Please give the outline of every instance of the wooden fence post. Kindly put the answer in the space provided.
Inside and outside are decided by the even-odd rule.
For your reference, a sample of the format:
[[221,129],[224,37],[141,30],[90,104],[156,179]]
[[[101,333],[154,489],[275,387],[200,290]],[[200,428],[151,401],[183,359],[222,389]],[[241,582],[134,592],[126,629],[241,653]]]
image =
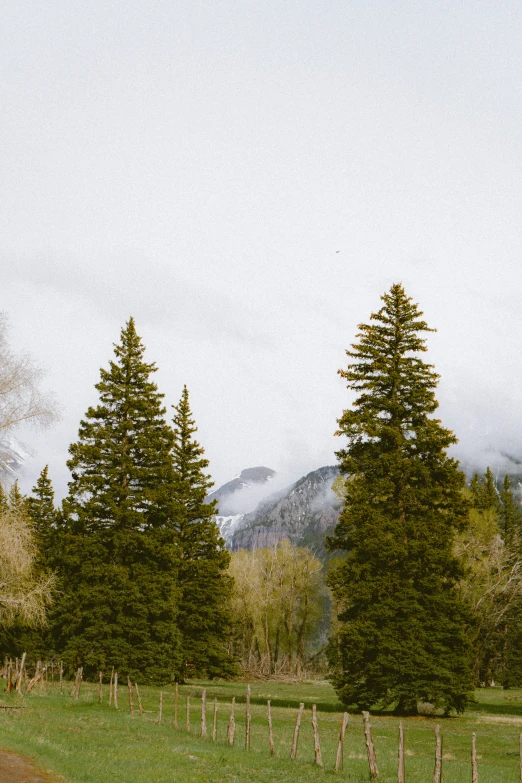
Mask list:
[[176,681],[175,685],[175,689],[174,710],[174,715],[173,724],[175,729],[178,729],[178,711],[179,695],[178,684]]
[[[76,672],[75,677],[71,691],[71,698],[74,698],[77,685],[79,669],[77,669]],[[39,663],[38,661],[37,665],[37,667]]]
[[251,719],[250,708],[250,685],[247,685],[246,702],[246,714],[245,737],[245,749],[249,751],[250,745]]
[[441,783],[442,777],[442,738],[440,732],[440,726],[437,724],[435,728],[436,745],[435,754],[435,764],[433,778],[433,783]]
[[217,698],[214,699],[213,712],[213,722],[212,737],[212,741],[215,743],[217,740],[217,713],[218,709]]
[[269,733],[269,742],[270,754],[273,755],[275,754],[275,749],[273,735],[273,729],[271,711],[271,701],[268,699],[267,704],[268,721]]
[[[10,658],[9,661],[7,668],[7,684],[6,688],[7,692],[11,692],[12,688],[12,662]],[[36,672],[38,671],[39,667],[39,662],[37,662],[36,668]]]
[[345,712],[340,720],[340,729],[338,746],[334,770],[336,773],[339,769],[344,770],[344,738],[346,729],[348,722],[348,713]]
[[103,673],[101,670],[99,673],[99,703],[102,704],[103,694]]
[[77,676],[75,686],[76,690],[75,691],[75,700],[77,701],[79,698],[81,684],[83,676],[83,667],[78,668]]
[[296,724],[294,730],[293,741],[292,745],[290,758],[295,759],[297,754],[298,742],[301,721],[304,708],[304,703],[300,703],[296,720]]
[[404,743],[404,734],[402,720],[399,723],[399,736],[398,759],[398,783],[405,783],[405,776]]
[[33,688],[37,683],[43,675],[43,669],[39,668],[37,663],[36,671],[34,676],[27,685],[25,689],[25,693],[28,694]]
[[114,676],[114,705],[115,709],[118,709],[118,673],[119,672],[115,671]]
[[370,779],[376,779],[379,775],[377,765],[376,756],[371,733],[371,729],[369,712],[363,710],[362,714],[363,718],[365,739],[366,743],[369,767],[370,775]]
[[140,694],[138,684],[139,683],[135,682],[135,688],[138,701],[138,705],[140,713],[144,712]]
[[163,695],[162,691],[160,691],[159,698],[159,706],[158,723],[161,724],[162,722],[162,713],[163,699]]
[[477,760],[476,749],[476,735],[474,731],[472,734],[472,752],[471,756],[472,766],[472,783],[478,783],[479,779],[478,772]]
[[128,681],[129,701],[129,705],[130,713],[134,715],[134,706],[133,693],[133,689],[131,681],[129,675],[128,677]]
[[190,724],[190,697],[191,696],[187,695],[186,700],[186,732],[190,732],[191,729]]
[[206,738],[207,734],[206,715],[206,689],[204,688],[202,692],[201,705],[201,734],[202,738]]
[[60,662],[60,671],[59,675],[60,679],[60,694],[63,694],[63,665],[61,660]]
[[15,688],[18,693],[21,693],[21,688],[23,672],[25,664],[26,656],[26,652],[23,653],[23,654],[21,663],[17,679]]
[[109,706],[111,706],[113,701],[113,690],[114,670],[114,665],[111,670],[111,673],[109,687]]
[[233,696],[231,706],[231,712],[227,732],[227,738],[229,746],[234,744],[235,726],[235,698]]
[[312,721],[314,737],[314,743],[315,763],[319,766],[323,766],[320,746],[317,715],[316,705],[314,704],[312,707]]

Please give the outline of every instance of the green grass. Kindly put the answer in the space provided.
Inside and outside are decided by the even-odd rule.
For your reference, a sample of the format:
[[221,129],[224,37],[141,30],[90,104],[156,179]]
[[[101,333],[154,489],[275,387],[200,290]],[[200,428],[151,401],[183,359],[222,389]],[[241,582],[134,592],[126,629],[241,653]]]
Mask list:
[[[79,701],[70,699],[70,684],[64,696],[50,690],[23,697],[3,695],[3,704],[21,704],[20,711],[0,711],[0,747],[32,758],[38,765],[71,783],[211,783],[313,781],[338,779],[355,783],[369,780],[361,716],[351,714],[345,741],[345,772],[333,774],[341,708],[330,685],[321,682],[296,685],[274,682],[252,684],[252,740],[250,752],[244,750],[245,710],[245,686],[240,683],[195,683],[180,687],[180,729],[173,729],[174,698],[172,686],[163,690],[163,724],[157,725],[159,688],[141,688],[145,714],[129,714],[127,688],[119,687],[119,711],[107,705],[107,686],[104,686],[104,705],[97,704],[97,686],[84,683]],[[406,742],[406,776],[408,783],[430,783],[433,770],[434,742],[433,731],[437,721],[441,726],[444,744],[443,776],[445,783],[470,783],[471,733],[476,731],[480,783],[517,783],[520,779],[518,750],[522,721],[522,691],[478,690],[477,701],[464,716],[446,719],[423,717],[404,719]],[[371,717],[381,781],[396,781],[398,721],[395,717],[375,715]],[[199,737],[201,716],[200,696],[202,687],[207,687],[207,721],[209,736],[212,728],[212,700],[218,697],[218,743]],[[315,767],[310,707],[314,702],[318,707],[319,726],[324,768]],[[301,700],[306,704],[296,762],[289,759],[296,709]],[[236,696],[236,745],[232,748],[225,744],[231,697]],[[265,700],[271,699],[276,750],[276,757],[269,756]],[[191,734],[185,731],[185,695],[191,694]]]

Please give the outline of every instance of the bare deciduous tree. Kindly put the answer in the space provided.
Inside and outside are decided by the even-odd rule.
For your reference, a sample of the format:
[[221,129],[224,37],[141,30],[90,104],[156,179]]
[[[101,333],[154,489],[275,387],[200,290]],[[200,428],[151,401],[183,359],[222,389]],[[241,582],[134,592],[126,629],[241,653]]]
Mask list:
[[57,420],[59,411],[58,405],[53,395],[41,390],[40,385],[44,372],[28,354],[18,354],[11,350],[8,343],[8,326],[6,314],[0,312],[0,468],[3,464],[4,470],[12,459],[12,449],[9,438],[18,427],[24,424],[38,428],[45,428]]

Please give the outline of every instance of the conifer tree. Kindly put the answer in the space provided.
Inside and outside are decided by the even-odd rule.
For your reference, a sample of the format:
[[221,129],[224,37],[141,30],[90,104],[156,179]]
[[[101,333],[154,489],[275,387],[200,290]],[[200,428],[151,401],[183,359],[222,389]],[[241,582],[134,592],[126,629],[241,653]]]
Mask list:
[[121,339],[108,369],[101,369],[98,406],[89,408],[80,426],[78,442],[71,444],[68,464],[72,477],[64,507],[66,517],[60,531],[60,568],[63,596],[55,615],[57,622],[55,632],[70,668],[83,665],[85,675],[113,665],[123,675],[149,682],[168,681],[178,669],[179,634],[176,629],[176,601],[174,537],[170,517],[169,490],[172,484],[172,431],[165,421],[161,395],[150,377],[156,370],[155,365],[144,361],[144,348],[131,318],[121,332]]
[[522,523],[522,518],[520,506],[515,499],[512,490],[512,483],[509,476],[506,473],[500,493],[499,525],[504,540],[509,546],[513,546],[516,540],[519,552],[522,544],[520,537]]
[[54,502],[54,489],[48,471],[47,464],[41,472],[35,485],[32,490],[32,495],[27,500],[28,512],[32,521],[39,552],[39,561],[48,566],[51,557],[52,549],[52,539],[56,532],[57,512]]
[[371,323],[359,325],[358,342],[346,353],[352,362],[340,374],[358,395],[351,408],[340,417],[338,434],[348,437],[347,447],[337,453],[345,477],[345,505],[328,546],[348,552],[329,580],[340,609],[338,640],[331,640],[330,657],[336,668],[334,683],[341,701],[364,708],[395,705],[396,713],[415,714],[420,699],[448,710],[463,711],[471,688],[471,652],[466,630],[470,618],[455,589],[461,571],[452,551],[454,531],[466,525],[468,505],[462,491],[466,479],[445,451],[457,438],[432,416],[438,405],[434,394],[438,377],[432,366],[424,362],[419,354],[427,350],[423,333],[431,331],[401,285],[396,284],[382,297],[383,307],[371,317]]
[[185,385],[179,404],[175,406],[173,460],[175,479],[173,487],[173,513],[178,549],[178,573],[179,601],[178,624],[182,639],[183,676],[228,676],[235,673],[236,668],[229,654],[227,644],[231,640],[232,619],[230,609],[232,581],[227,573],[230,557],[222,539],[214,517],[217,512],[215,501],[207,504],[206,497],[213,484],[206,472],[209,462],[204,457],[204,450],[194,437],[197,428],[191,414],[188,389]]
[[481,478],[476,472],[470,482],[473,507],[480,511],[484,511],[488,509],[495,513],[499,511],[501,506],[501,502],[493,473],[488,465],[485,473]]
[[0,512],[4,511],[9,507],[7,494],[4,489],[1,483],[0,484]]
[[11,486],[9,490],[8,497],[8,504],[11,509],[15,511],[26,508],[27,498],[21,492],[19,486],[18,480],[16,479]]

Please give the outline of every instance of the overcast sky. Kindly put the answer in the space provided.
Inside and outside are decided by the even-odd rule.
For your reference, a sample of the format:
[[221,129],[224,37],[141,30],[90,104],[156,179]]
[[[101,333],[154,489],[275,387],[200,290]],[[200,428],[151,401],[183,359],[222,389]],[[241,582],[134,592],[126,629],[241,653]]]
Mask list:
[[185,382],[216,484],[221,484],[249,465],[265,465],[293,477],[334,461],[336,420],[352,399],[337,374],[359,323],[366,320],[392,282],[401,281],[438,332],[429,337],[430,357],[440,373],[440,416],[459,436],[458,454],[467,461],[500,466],[503,452],[522,458],[521,382],[522,106],[522,5],[518,1],[320,0],[159,0],[14,2],[3,5],[0,29],[0,190],[0,306],[10,317],[12,346],[31,352],[47,369],[46,386],[55,391],[65,410],[60,424],[44,435],[22,434],[34,451],[22,481],[29,487],[47,462],[60,493],[65,489],[67,449],[89,404],[96,404],[99,368],[107,365],[124,321],[133,314],[169,406],[178,400]]

